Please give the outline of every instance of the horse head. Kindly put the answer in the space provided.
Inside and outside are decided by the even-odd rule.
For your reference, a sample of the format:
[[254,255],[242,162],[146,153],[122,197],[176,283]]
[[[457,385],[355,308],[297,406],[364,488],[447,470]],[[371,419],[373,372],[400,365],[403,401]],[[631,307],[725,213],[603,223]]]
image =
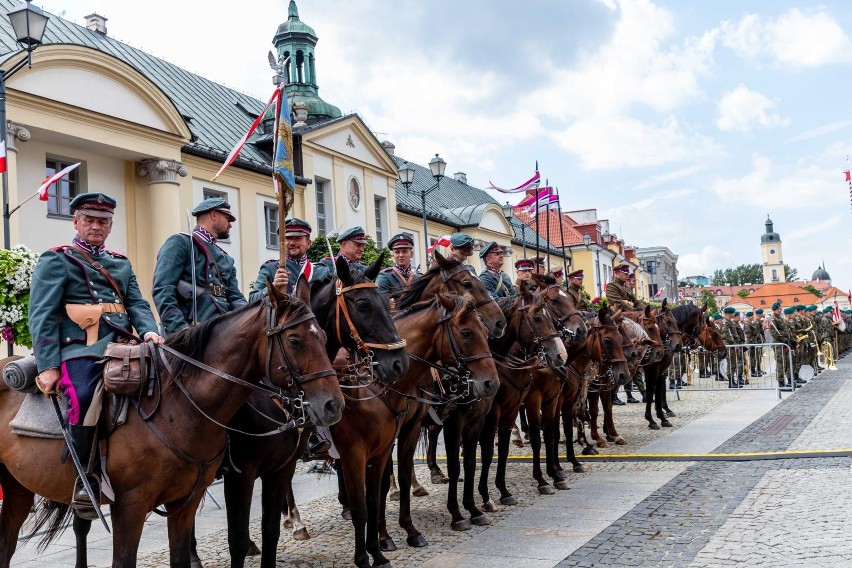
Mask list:
[[653,314],[650,306],[646,306],[643,314],[640,319],[640,321],[651,342],[649,345],[651,350],[648,358],[650,363],[655,363],[661,361],[665,353],[663,342],[659,327],[656,318]]
[[443,319],[449,328],[449,333],[439,332],[436,343],[440,360],[445,364],[462,369],[466,374],[471,387],[473,396],[477,398],[493,398],[499,389],[499,379],[493,358],[489,347],[487,330],[476,312],[475,303],[471,295],[458,296],[439,293],[437,298],[447,314]]
[[[625,384],[631,378],[623,348],[622,333],[610,312],[608,307],[602,307],[598,313],[598,322],[592,325],[589,332],[589,337],[586,342],[588,352],[591,358],[598,363],[599,367],[607,370],[602,374],[610,376],[617,386]],[[619,310],[616,314],[619,318],[621,314]]]
[[557,329],[569,344],[579,344],[583,342],[588,332],[582,313],[578,311],[571,298],[561,287],[556,284],[556,280],[552,276],[533,274],[532,278],[540,286],[541,293],[547,304],[548,310],[553,318]]
[[370,276],[375,277],[381,268],[384,255],[383,253],[363,272],[351,269],[345,259],[340,255],[335,262],[336,276],[312,283],[312,307],[328,337],[326,348],[329,357],[333,359],[341,347],[355,354],[358,362],[365,362],[376,374],[379,380],[385,384],[390,384],[402,379],[408,368],[408,358],[404,350],[404,345],[394,325],[387,300],[381,294]]
[[302,393],[302,406],[309,420],[319,426],[329,426],[340,420],[344,406],[344,401],[337,378],[325,349],[326,333],[320,328],[314,315],[310,310],[310,286],[302,274],[292,296],[285,295],[274,286],[268,286],[268,300],[270,313],[267,319],[267,329],[258,335],[259,353],[265,353],[266,375],[272,383],[297,396]]
[[709,317],[706,316],[705,325],[698,336],[698,340],[703,347],[707,350],[715,353],[722,360],[727,354],[727,350],[723,339],[721,333],[711,321]]
[[682,349],[683,343],[683,333],[678,325],[676,318],[668,308],[667,299],[664,299],[660,308],[656,310],[655,316],[662,340],[666,350],[674,352],[678,352]]
[[510,326],[514,331],[515,340],[519,343],[529,352],[537,351],[541,352],[553,367],[562,367],[567,361],[567,352],[560,333],[556,328],[555,319],[549,311],[545,298],[539,294],[531,291],[522,280],[519,287],[519,295],[510,305],[508,313],[504,311],[508,321],[511,317]]

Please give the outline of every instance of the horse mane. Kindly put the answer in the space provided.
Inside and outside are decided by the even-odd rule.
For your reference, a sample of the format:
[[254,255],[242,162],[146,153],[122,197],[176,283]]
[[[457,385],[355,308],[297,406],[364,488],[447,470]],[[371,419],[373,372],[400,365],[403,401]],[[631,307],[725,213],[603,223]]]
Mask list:
[[701,313],[701,309],[693,304],[686,304],[684,305],[680,305],[673,307],[670,311],[674,316],[679,328],[686,324],[696,313]]
[[432,263],[428,270],[418,279],[407,288],[399,297],[397,302],[397,306],[401,311],[410,307],[422,299],[423,294],[426,288],[434,277],[440,274],[441,270],[453,269],[462,263],[454,259],[445,259],[443,263],[437,261]]
[[[472,297],[468,294],[461,295],[455,294],[446,295],[454,301],[454,307],[449,316],[454,317],[459,314],[464,315],[475,310],[475,304]],[[439,302],[437,298],[421,301],[397,313],[393,316],[393,320],[395,321],[437,306]]]
[[626,334],[631,341],[638,339],[651,339],[642,325],[628,318],[622,318],[621,323],[624,327]]

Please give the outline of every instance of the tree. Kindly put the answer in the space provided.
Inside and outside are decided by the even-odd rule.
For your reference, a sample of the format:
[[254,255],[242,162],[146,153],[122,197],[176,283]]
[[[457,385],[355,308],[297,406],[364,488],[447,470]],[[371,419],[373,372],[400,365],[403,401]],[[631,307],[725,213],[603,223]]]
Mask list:
[[[330,243],[333,256],[339,253],[340,245],[333,239],[328,241],[325,235],[317,235],[307,253],[308,258],[313,262],[317,262],[322,259],[328,257],[328,243]],[[361,261],[365,264],[369,265],[380,255],[383,249],[378,249],[374,240],[369,236],[367,236],[367,243]],[[386,252],[383,262],[383,267],[388,267],[392,266],[392,262],[391,255]]]
[[746,289],[741,289],[743,290],[738,291],[737,294],[739,297],[744,298],[748,297],[749,293],[750,292]]
[[708,310],[711,314],[718,313],[718,306],[714,296],[709,290],[704,290],[699,301],[699,305],[706,305]]
[[757,263],[749,264],[740,265],[734,268],[718,269],[714,271],[711,283],[715,286],[730,285],[737,286],[749,284],[763,284],[763,279],[762,266]]
[[784,267],[785,274],[787,282],[792,282],[798,280],[798,270],[789,266],[785,262]]
[[823,293],[812,285],[807,285],[803,287],[803,289],[813,294],[819,298],[823,297]]

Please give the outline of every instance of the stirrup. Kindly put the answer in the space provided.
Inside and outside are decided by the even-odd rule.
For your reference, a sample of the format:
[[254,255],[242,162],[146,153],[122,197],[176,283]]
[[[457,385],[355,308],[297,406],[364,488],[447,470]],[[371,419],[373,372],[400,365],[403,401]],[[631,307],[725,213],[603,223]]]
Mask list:
[[98,520],[97,510],[100,506],[99,500],[100,486],[100,480],[95,474],[87,474],[87,478],[95,496],[96,502],[92,502],[89,496],[86,492],[80,476],[75,481],[71,502],[71,507],[78,517],[88,520]]

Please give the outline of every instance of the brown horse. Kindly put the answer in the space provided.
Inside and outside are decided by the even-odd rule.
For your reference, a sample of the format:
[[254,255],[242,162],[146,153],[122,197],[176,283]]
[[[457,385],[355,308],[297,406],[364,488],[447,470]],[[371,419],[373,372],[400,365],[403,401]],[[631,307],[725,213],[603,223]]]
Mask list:
[[[346,407],[342,420],[332,428],[333,439],[341,457],[342,481],[340,500],[349,509],[355,530],[355,564],[369,567],[371,555],[375,566],[390,566],[389,562],[380,550],[379,535],[383,528],[385,496],[389,487],[391,452],[395,439],[408,422],[420,422],[427,406],[417,401],[423,390],[432,383],[431,367],[423,361],[441,361],[445,366],[464,369],[463,380],[457,388],[470,389],[475,396],[490,397],[497,391],[498,378],[487,342],[487,334],[476,312],[472,298],[439,294],[437,301],[424,302],[407,308],[396,315],[394,319],[400,334],[407,340],[407,350],[412,359],[409,370],[404,379],[388,389],[371,386],[359,387],[348,392]],[[409,518],[409,534],[420,537]],[[400,471],[401,485],[406,473]]]
[[[685,332],[679,327],[678,320],[668,307],[667,300],[663,299],[662,307],[656,310],[656,318],[665,350],[663,358],[658,362],[645,366],[646,399],[645,418],[648,422],[651,429],[658,430],[660,426],[667,427],[672,426],[664,412],[666,386],[666,376],[675,352],[679,352],[683,345],[683,336]],[[651,407],[654,403],[660,424],[656,423],[652,417]],[[682,308],[687,306],[679,306],[674,309]],[[703,324],[703,319],[699,319],[700,324]],[[668,416],[674,416],[673,412]]]
[[[307,418],[318,424],[331,424],[340,419],[344,401],[324,346],[325,338],[305,300],[310,298],[307,286],[301,284],[299,298],[282,296],[272,287],[268,298],[178,333],[165,343],[182,357],[161,350],[159,372],[166,374],[166,363],[175,371],[162,380],[160,406],[145,410],[147,398],[138,402],[138,412],[129,412],[126,424],[116,429],[106,441],[105,466],[115,498],[111,504],[113,527],[113,567],[134,566],[146,515],[160,505],[164,505],[168,521],[171,566],[190,566],[191,535],[196,509],[224,454],[226,429],[221,425],[230,421],[252,391],[243,384],[257,385],[264,374],[285,393],[281,400],[294,412],[294,425]],[[46,539],[57,537],[66,514],[76,474],[72,463],[56,463],[64,442],[60,440],[19,437],[8,426],[26,396],[0,384],[0,390],[0,481],[6,493],[0,517],[0,567],[7,567],[14,552],[20,527],[31,509],[35,493],[49,499],[45,522],[51,524]],[[180,357],[203,363],[203,368]]]

